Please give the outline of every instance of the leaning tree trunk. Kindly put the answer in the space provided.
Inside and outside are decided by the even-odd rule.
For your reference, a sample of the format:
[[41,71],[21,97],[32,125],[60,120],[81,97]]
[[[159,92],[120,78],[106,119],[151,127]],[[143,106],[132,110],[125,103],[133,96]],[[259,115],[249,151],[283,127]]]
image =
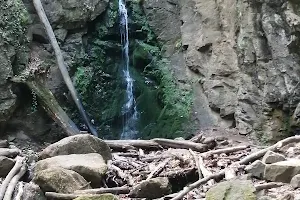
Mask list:
[[79,111],[90,131],[93,135],[98,136],[96,129],[92,126],[85,111],[76,91],[75,87],[73,85],[64,61],[63,56],[57,41],[55,37],[55,35],[46,15],[41,2],[40,0],[33,0],[34,6],[40,19],[44,26],[47,34],[52,45],[56,56],[57,63],[65,83],[67,86],[76,105],[79,110]]

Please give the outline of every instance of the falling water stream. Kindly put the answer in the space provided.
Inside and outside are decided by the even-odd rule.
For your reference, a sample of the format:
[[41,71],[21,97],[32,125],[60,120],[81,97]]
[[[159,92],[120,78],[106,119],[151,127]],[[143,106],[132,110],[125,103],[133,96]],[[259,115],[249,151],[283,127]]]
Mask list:
[[136,106],[136,102],[133,93],[133,83],[134,81],[130,75],[129,68],[129,50],[128,27],[128,18],[126,6],[124,1],[127,1],[125,0],[119,0],[119,5],[120,25],[120,29],[122,49],[122,57],[123,61],[122,65],[123,73],[124,80],[126,84],[126,90],[125,103],[122,108],[123,120],[123,127],[121,135],[121,139],[135,139],[137,136],[138,132],[136,128],[136,124],[138,119],[138,114]]

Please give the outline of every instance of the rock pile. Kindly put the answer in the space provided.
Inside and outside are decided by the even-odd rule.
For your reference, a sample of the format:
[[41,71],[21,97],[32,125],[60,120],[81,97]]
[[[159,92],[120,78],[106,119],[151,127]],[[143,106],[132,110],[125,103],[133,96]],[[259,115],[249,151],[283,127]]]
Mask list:
[[[40,152],[35,167],[33,179],[28,183],[20,182],[14,193],[15,197],[21,194],[24,200],[54,199],[99,200],[116,199],[170,199],[174,200],[185,199],[229,200],[280,199],[292,198],[296,199],[300,197],[300,161],[297,152],[300,136],[295,136],[281,141],[272,146],[259,150],[253,145],[238,143],[225,137],[205,137],[200,134],[189,140],[178,139],[174,140],[156,138],[151,140],[103,140],[87,134],[68,137],[50,145]],[[13,158],[3,157],[0,167],[9,166],[6,175],[17,162]],[[4,173],[4,167],[0,171]]]

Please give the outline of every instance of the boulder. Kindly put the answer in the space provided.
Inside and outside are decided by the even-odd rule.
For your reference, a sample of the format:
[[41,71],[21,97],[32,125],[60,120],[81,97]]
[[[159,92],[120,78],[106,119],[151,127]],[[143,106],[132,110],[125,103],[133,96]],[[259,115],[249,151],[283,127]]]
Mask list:
[[282,154],[276,153],[272,151],[268,151],[264,156],[262,159],[262,162],[266,164],[270,164],[286,160],[286,159]]
[[79,197],[73,200],[116,200],[120,199],[116,196],[112,194],[99,194],[99,195],[91,197]]
[[263,176],[263,174],[265,170],[266,165],[261,161],[260,160],[256,160],[256,161],[246,167],[245,170],[246,171],[249,173],[251,173],[252,176],[256,178],[262,178]]
[[4,156],[0,156],[0,177],[6,177],[6,176],[13,167],[15,163],[16,162],[12,159],[8,158]]
[[271,181],[278,182],[290,183],[291,180],[296,174],[300,174],[300,160],[298,159],[292,159],[284,161],[283,161],[267,165],[265,169],[264,175],[264,179]]
[[51,168],[43,170],[36,172],[33,181],[39,185],[45,193],[46,192],[50,192],[67,193],[72,193],[77,190],[82,189],[90,189],[90,185],[89,184],[81,175],[74,171],[62,168],[56,167],[55,168]]
[[80,154],[95,153],[101,154],[101,155],[105,161],[110,160],[112,157],[110,149],[106,143],[102,140],[96,137],[89,134],[81,134],[79,135],[78,135],[67,137],[55,143],[50,145],[43,150],[39,155],[39,160],[43,159],[56,156],[59,155]]
[[46,196],[45,198],[44,194],[38,185],[37,185],[32,182],[28,183],[25,183],[24,187],[24,191],[23,195],[22,200],[46,200]]
[[82,28],[88,21],[92,21],[98,16],[105,11],[108,4],[108,0],[87,0],[83,2],[79,0],[42,0],[44,7],[44,9],[50,22],[52,26],[57,27],[58,25],[63,27],[67,29]]
[[134,187],[130,193],[129,196],[135,198],[143,198],[152,199],[159,198],[163,196],[171,193],[171,187],[169,181],[167,177],[160,177],[156,178],[151,178],[153,179],[143,181]]
[[251,181],[249,180],[233,180],[229,181],[223,182],[217,184],[207,191],[206,196],[206,200],[256,200],[257,198],[255,194],[255,188]]
[[100,154],[95,153],[92,153],[88,154],[80,154],[62,155],[53,157],[38,161],[35,168],[35,173],[38,173],[43,170],[55,167],[60,167],[66,169],[72,170],[78,173],[84,177],[87,181],[91,182],[92,187],[93,186],[99,186],[100,183],[107,170],[107,165],[106,165],[104,160]]
[[300,174],[295,175],[293,178],[292,178],[290,183],[291,185],[294,189],[299,188],[300,188]]

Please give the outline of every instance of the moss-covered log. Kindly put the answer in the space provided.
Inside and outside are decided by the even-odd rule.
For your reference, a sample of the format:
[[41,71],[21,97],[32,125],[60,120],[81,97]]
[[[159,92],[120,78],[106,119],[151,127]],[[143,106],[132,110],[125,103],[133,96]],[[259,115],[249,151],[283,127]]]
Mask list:
[[33,92],[35,92],[41,104],[50,117],[61,126],[66,133],[71,136],[72,135],[79,134],[80,132],[74,122],[70,119],[66,113],[61,107],[50,90],[36,77],[34,80],[27,80],[23,78],[17,77],[15,77],[11,79],[13,82],[22,83],[26,84]]

